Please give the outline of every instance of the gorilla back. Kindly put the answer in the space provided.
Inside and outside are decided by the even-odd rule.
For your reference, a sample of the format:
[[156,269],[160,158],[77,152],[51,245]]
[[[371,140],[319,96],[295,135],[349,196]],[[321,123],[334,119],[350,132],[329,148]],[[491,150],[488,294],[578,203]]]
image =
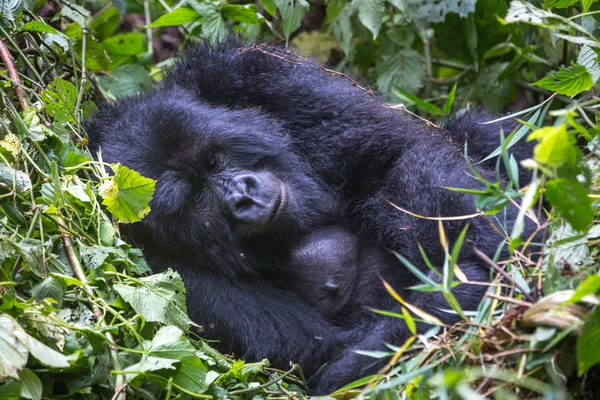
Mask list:
[[[277,367],[284,368],[292,361],[301,364],[315,391],[323,394],[378,368],[354,351],[384,349],[384,342],[399,343],[408,336],[403,321],[376,315],[369,308],[397,310],[399,305],[382,289],[381,276],[413,304],[451,324],[457,317],[441,310],[449,308],[441,293],[410,292],[406,288],[417,281],[387,250],[391,248],[427,272],[416,243],[437,243],[437,223],[412,217],[393,208],[390,202],[421,215],[450,216],[474,213],[473,197],[443,189],[447,187],[478,188],[478,182],[469,177],[464,160],[438,132],[384,106],[381,101],[343,79],[333,77],[308,62],[290,62],[288,51],[276,48],[244,47],[234,40],[215,45],[193,48],[159,87],[150,92],[104,106],[87,126],[92,150],[101,149],[106,162],[120,162],[158,181],[150,213],[134,230],[135,239],[142,244],[152,269],[174,268],[182,274],[186,283],[190,316],[205,328],[203,335],[220,340],[222,350],[250,359],[268,358]],[[484,252],[492,252],[502,239],[488,221],[474,219],[467,235]],[[471,251],[464,251],[458,262],[470,281],[488,281],[490,273]],[[463,284],[452,290],[464,309],[474,310],[483,294],[484,286]],[[426,249],[432,263],[441,266],[445,257],[440,245]],[[452,241],[464,226],[462,221],[445,222],[446,233]],[[485,130],[489,140],[498,141],[489,128]],[[513,209],[506,216],[510,224],[515,214]]]

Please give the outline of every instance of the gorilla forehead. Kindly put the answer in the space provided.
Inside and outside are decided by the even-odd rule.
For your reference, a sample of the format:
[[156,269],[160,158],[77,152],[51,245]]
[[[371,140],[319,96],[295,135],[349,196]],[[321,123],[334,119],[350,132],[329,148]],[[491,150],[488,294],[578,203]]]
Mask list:
[[[288,163],[294,156],[288,153],[288,133],[274,120],[265,116],[256,109],[233,110],[200,102],[192,97],[185,90],[175,90],[163,91],[158,90],[128,99],[124,102],[116,103],[106,106],[87,128],[102,138],[102,151],[105,162],[121,162],[147,176],[157,179],[167,170],[189,170],[200,164],[212,151],[222,150],[240,166],[250,167],[258,162],[270,161],[276,163]],[[118,113],[122,114],[120,118],[113,118]]]

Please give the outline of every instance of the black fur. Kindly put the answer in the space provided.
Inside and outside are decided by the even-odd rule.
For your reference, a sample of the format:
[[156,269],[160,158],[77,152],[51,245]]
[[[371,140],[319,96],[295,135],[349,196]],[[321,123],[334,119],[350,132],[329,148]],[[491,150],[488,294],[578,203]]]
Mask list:
[[[475,213],[472,197],[442,187],[481,188],[469,174],[463,158],[438,132],[401,112],[387,109],[382,102],[343,79],[333,77],[308,62],[288,62],[285,50],[245,48],[233,40],[219,45],[193,48],[159,87],[148,93],[104,106],[87,127],[93,151],[100,147],[105,161],[122,163],[158,181],[150,213],[135,229],[135,239],[145,245],[145,253],[152,269],[176,268],[185,278],[190,316],[204,327],[203,336],[220,340],[220,349],[254,361],[266,357],[278,368],[288,368],[290,360],[301,365],[317,394],[327,392],[375,370],[377,365],[354,350],[385,350],[383,342],[400,344],[408,337],[404,321],[374,314],[370,307],[398,311],[398,303],[382,289],[382,277],[414,305],[450,323],[457,317],[441,310],[450,308],[440,293],[411,292],[405,288],[418,282],[388,250],[395,250],[425,271],[416,243],[422,243],[434,265],[441,266],[444,258],[439,241],[437,222],[415,218],[392,207],[390,202],[424,216],[451,216]],[[483,252],[493,253],[502,239],[484,218],[472,220],[468,236]],[[497,128],[471,129],[471,119],[451,120],[447,126],[479,133],[480,157],[499,144]],[[487,281],[491,273],[466,247],[458,263],[472,281]],[[465,310],[475,310],[486,287],[462,284],[453,291]],[[464,225],[464,221],[443,222],[450,241],[454,240]],[[283,192],[287,193],[279,210],[275,205]],[[276,182],[283,182],[288,192],[277,190]],[[207,160],[217,160],[217,166],[207,165]]]

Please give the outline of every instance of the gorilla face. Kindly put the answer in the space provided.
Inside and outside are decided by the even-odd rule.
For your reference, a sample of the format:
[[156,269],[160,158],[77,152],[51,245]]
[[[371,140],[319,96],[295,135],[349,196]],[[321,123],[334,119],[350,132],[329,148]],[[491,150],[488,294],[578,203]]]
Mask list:
[[337,205],[333,197],[317,179],[313,178],[306,163],[290,150],[286,133],[281,126],[254,110],[233,110],[201,104],[183,91],[155,92],[105,107],[87,129],[95,131],[105,162],[119,162],[157,181],[154,197],[150,205],[152,211],[141,223],[146,248],[159,246],[162,253],[176,254],[179,259],[186,254],[191,257],[202,256],[197,262],[206,267],[228,265],[247,271],[257,270],[252,264],[252,255],[277,243],[300,237],[316,225],[335,218]]

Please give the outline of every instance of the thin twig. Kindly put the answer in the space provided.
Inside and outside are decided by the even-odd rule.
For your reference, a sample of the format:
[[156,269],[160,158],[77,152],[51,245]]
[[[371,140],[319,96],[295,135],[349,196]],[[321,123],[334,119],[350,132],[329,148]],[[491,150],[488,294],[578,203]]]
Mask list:
[[513,284],[523,295],[523,297],[532,303],[535,303],[535,298],[524,288],[511,277],[505,270],[501,268],[492,260],[484,253],[476,248],[471,241],[473,250],[478,257],[503,277]]
[[14,60],[11,55],[7,48],[2,39],[0,39],[0,56],[2,60],[7,68],[9,75],[13,81],[17,83],[17,85],[13,85],[22,110],[24,110],[28,107],[24,96],[23,89],[19,86],[20,80],[18,73],[14,65]]

